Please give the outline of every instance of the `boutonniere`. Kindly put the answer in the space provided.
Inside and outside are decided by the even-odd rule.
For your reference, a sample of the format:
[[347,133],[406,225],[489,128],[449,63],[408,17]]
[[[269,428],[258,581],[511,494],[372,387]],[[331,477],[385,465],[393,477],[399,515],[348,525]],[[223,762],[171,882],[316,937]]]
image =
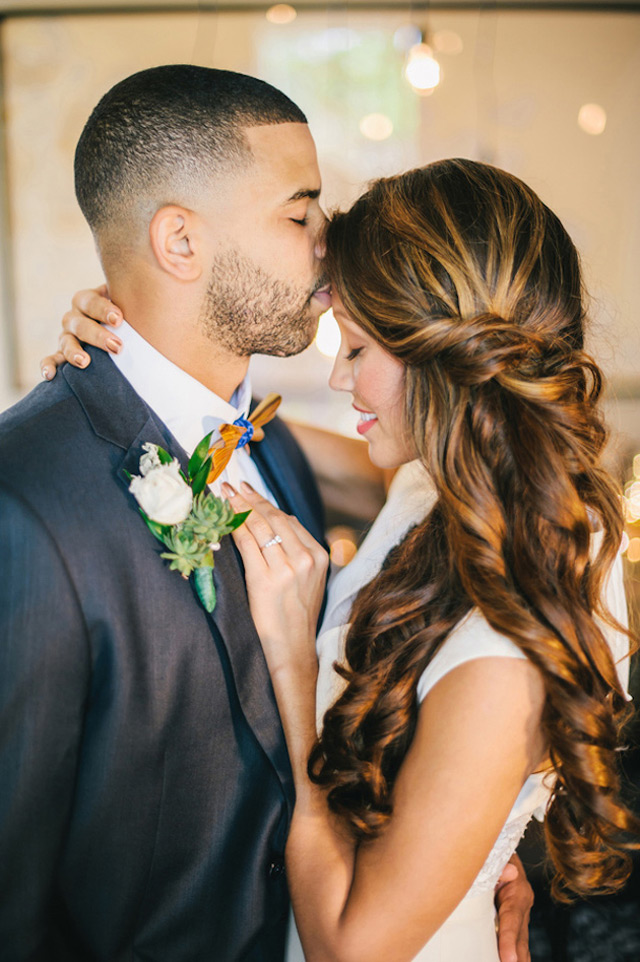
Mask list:
[[150,443],[143,444],[143,452],[139,464],[140,475],[134,476],[127,473],[130,491],[137,500],[141,514],[153,535],[169,549],[160,556],[170,562],[170,569],[179,571],[183,578],[188,579],[193,573],[196,592],[205,609],[210,613],[215,609],[216,595],[213,578],[214,554],[220,547],[221,539],[241,525],[250,512],[235,513],[227,501],[214,496],[206,486],[212,475],[211,432],[199,443],[189,461],[187,475],[181,470],[179,462],[160,446]]

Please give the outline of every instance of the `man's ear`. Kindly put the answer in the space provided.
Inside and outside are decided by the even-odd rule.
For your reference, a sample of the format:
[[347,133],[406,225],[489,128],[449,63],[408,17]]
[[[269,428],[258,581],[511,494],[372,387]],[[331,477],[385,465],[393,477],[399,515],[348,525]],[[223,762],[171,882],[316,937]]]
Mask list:
[[194,240],[194,216],[192,212],[179,206],[171,205],[160,208],[156,213],[149,224],[149,239],[155,258],[162,269],[180,280],[187,281],[197,280],[202,275],[202,266],[197,243]]

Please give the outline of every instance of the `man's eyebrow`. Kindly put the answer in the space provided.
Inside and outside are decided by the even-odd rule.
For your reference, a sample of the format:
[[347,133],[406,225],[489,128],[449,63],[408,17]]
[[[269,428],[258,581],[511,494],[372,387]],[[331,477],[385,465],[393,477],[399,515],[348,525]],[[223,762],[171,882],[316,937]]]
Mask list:
[[289,197],[285,203],[288,204],[306,198],[313,200],[319,197],[321,192],[320,189],[301,189],[296,192],[290,197]]

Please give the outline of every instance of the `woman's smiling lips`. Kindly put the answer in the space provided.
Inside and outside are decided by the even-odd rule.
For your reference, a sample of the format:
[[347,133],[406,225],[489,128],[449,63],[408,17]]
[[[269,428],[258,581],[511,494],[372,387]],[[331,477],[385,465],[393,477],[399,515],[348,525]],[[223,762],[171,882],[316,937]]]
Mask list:
[[353,405],[354,409],[359,413],[360,419],[356,427],[359,434],[365,434],[378,420],[375,414],[372,413],[359,408]]

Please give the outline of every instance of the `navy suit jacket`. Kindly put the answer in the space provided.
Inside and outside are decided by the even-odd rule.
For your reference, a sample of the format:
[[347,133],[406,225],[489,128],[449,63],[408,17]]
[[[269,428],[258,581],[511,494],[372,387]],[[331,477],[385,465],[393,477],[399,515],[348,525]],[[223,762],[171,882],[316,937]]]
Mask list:
[[[164,425],[133,390],[106,355],[91,350],[93,362],[85,372],[65,366],[52,383],[42,385],[0,418],[0,949],[1,962],[121,962],[275,962],[282,959],[287,908],[283,853],[294,795],[286,747],[268,672],[248,607],[241,565],[231,538],[224,539],[216,560],[217,607],[210,617],[199,604],[192,587],[159,556],[162,548],[146,528],[122,472],[136,473],[143,442],[159,443],[186,463],[186,456]],[[321,505],[308,465],[283,423],[275,419],[251,453],[284,509],[297,515],[318,540],[324,538]]]

